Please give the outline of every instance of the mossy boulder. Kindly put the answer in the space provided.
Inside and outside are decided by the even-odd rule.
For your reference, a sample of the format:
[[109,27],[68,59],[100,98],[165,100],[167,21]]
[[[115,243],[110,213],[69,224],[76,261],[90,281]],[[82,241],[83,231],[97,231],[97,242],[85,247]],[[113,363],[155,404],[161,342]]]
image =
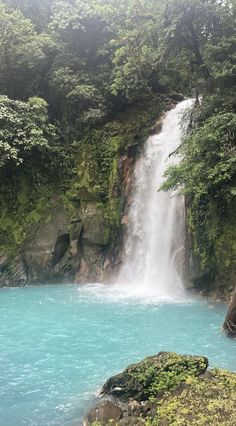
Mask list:
[[207,358],[199,356],[183,355],[178,355],[174,353],[161,352],[154,356],[148,357],[139,363],[131,365],[125,369],[122,373],[110,378],[105,384],[102,389],[102,394],[112,395],[113,397],[117,397],[123,401],[127,401],[131,398],[141,402],[157,396],[167,390],[169,390],[184,382],[190,377],[196,377],[204,373],[208,366],[208,362]]
[[236,422],[236,374],[228,371],[215,369],[198,378],[192,378],[188,380],[173,391],[167,392],[157,401],[156,408],[156,414],[154,418],[146,420],[146,426],[183,426],[187,425],[202,426],[207,426],[211,425],[218,426],[235,426]]
[[[186,426],[190,425],[199,426],[234,426],[236,422],[236,374],[222,369],[214,369],[207,372],[208,360],[202,356],[178,355],[174,353],[161,352],[157,355],[146,358],[139,363],[131,365],[124,370],[124,372],[109,379],[105,384],[102,391],[103,395],[113,398],[113,403],[121,407],[123,411],[121,419],[116,422],[116,426],[132,425],[159,426]],[[92,423],[93,426],[107,426],[111,423],[101,416],[98,422]]]

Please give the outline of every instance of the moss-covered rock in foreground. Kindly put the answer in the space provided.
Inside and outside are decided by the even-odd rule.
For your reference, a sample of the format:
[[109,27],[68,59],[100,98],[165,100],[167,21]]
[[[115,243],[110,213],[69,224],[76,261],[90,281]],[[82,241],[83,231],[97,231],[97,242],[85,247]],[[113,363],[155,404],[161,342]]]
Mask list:
[[198,376],[206,371],[208,364],[207,358],[199,356],[183,355],[178,355],[174,353],[162,352],[154,356],[148,357],[139,363],[131,365],[123,372],[109,379],[102,388],[102,393],[118,397],[124,401],[126,401],[131,398],[141,401],[147,400],[156,396],[164,391],[172,389],[189,378]]
[[[157,355],[146,358],[139,363],[130,366],[121,373],[109,379],[103,387],[102,393],[112,399],[113,409],[115,404],[122,408],[123,413],[118,421],[112,417],[112,410],[106,412],[106,421],[100,416],[101,412],[99,406],[103,407],[104,402],[98,405],[94,411],[95,415],[92,423],[84,422],[85,425],[102,426],[112,425],[117,426],[135,426],[139,425],[152,426],[186,426],[190,425],[199,426],[235,426],[236,422],[236,374],[222,369],[207,371],[208,361],[205,357],[197,356],[178,355],[174,353],[161,352]],[[84,419],[88,421],[88,416]]]
[[161,399],[156,400],[156,414],[154,418],[146,420],[146,426],[183,426],[187,425],[202,426],[207,426],[211,425],[218,426],[235,426],[236,422],[236,374],[228,371],[215,369],[199,378],[193,378],[189,379],[172,392],[166,392]]

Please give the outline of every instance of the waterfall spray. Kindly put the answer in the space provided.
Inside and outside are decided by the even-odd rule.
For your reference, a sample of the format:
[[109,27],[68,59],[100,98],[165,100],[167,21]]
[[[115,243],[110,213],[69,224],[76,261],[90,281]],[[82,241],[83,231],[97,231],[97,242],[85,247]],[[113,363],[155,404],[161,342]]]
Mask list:
[[183,196],[171,191],[167,192],[157,192],[163,181],[163,175],[168,166],[179,161],[178,155],[170,155],[179,147],[190,118],[184,117],[186,111],[189,111],[193,103],[190,99],[178,104],[174,109],[167,113],[163,121],[161,133],[148,138],[145,145],[143,155],[137,162],[134,174],[134,181],[131,206],[128,215],[128,230],[123,252],[123,261],[119,273],[118,282],[127,285],[127,290],[137,294],[143,294],[160,298],[184,298],[183,278],[181,272],[181,254],[184,250],[185,230],[185,209]]

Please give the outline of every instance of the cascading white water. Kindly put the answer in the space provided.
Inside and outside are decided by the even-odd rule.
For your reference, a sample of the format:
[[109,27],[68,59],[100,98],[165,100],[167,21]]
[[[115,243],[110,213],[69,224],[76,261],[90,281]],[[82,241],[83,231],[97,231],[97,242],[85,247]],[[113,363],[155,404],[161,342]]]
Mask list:
[[184,294],[184,287],[181,272],[181,258],[183,259],[185,233],[184,200],[182,196],[172,192],[157,192],[163,180],[163,175],[168,165],[178,162],[178,157],[170,154],[177,149],[181,142],[182,137],[188,124],[189,116],[184,117],[185,112],[189,111],[193,101],[187,100],[178,104],[174,109],[167,113],[164,119],[161,133],[148,138],[142,155],[135,168],[133,192],[131,205],[128,216],[128,227],[123,256],[123,260],[118,279],[119,283],[125,283],[130,291],[137,295],[153,296],[161,299],[170,298],[174,299],[183,298]]

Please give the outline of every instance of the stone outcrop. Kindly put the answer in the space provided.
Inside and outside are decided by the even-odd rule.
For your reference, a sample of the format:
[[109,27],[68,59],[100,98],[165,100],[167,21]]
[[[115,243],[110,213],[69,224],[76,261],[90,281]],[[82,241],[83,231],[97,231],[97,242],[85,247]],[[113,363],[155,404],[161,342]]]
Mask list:
[[70,245],[70,239],[68,231],[68,225],[63,206],[59,204],[59,205],[52,208],[47,208],[44,213],[39,223],[33,227],[27,237],[22,249],[22,256],[27,267],[28,282],[31,283],[50,281],[53,273],[55,280],[59,277],[60,272],[65,264],[67,252]]
[[13,259],[9,258],[6,254],[2,253],[0,253],[0,287],[4,286],[9,287],[13,285],[18,286],[25,286],[27,283],[27,271],[26,266],[21,256],[17,256]]
[[0,254],[0,286],[23,285],[41,283],[80,282],[103,280],[107,266],[110,254],[109,247],[110,239],[109,224],[107,224],[101,211],[95,202],[84,203],[75,212],[71,219],[62,202],[59,200],[51,207],[47,207],[44,212],[39,222],[32,227],[20,250],[20,253],[13,259],[2,251]]
[[93,424],[94,422],[98,422],[102,425],[104,425],[108,424],[112,426],[116,426],[117,422],[123,417],[123,414],[122,409],[110,401],[109,400],[107,401],[103,401],[90,411],[88,415],[84,418],[83,422],[83,426],[89,426]]
[[[102,398],[109,398],[109,401],[102,401],[95,409],[91,410],[84,420],[84,426],[90,426],[94,424],[98,426],[106,426],[110,425],[121,426],[162,425],[168,426],[193,424],[197,426],[221,425],[234,426],[236,417],[236,374],[223,370],[218,369],[207,371],[208,361],[205,357],[198,356],[178,355],[174,353],[161,352],[157,355],[146,358],[139,363],[129,366],[121,373],[109,379],[102,388]],[[113,409],[117,416],[114,421]],[[105,411],[103,407],[108,407]]]

